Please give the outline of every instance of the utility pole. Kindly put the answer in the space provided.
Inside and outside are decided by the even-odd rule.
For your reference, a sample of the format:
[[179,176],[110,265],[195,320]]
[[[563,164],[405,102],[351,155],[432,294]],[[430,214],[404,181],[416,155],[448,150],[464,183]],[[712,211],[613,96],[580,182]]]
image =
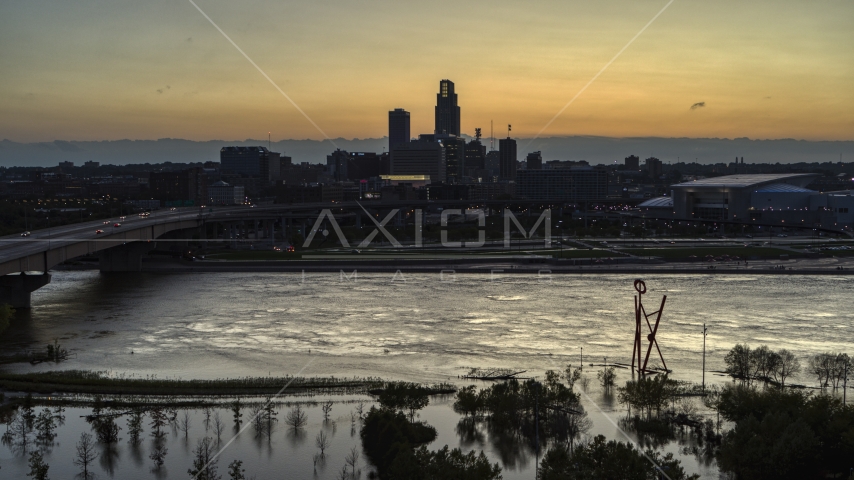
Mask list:
[[581,363],[581,367],[583,371],[583,347],[580,347],[581,351],[580,359]]
[[703,349],[702,372],[702,388],[705,392],[705,360],[706,344],[707,328],[705,322],[703,325]]

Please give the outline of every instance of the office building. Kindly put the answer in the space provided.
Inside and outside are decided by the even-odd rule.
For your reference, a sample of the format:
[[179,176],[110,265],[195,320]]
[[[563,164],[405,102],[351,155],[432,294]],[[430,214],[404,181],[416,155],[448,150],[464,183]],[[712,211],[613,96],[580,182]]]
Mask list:
[[389,152],[393,146],[403,143],[408,143],[410,140],[410,112],[400,108],[397,108],[392,111],[389,111]]
[[486,150],[486,146],[482,144],[479,140],[472,140],[465,145],[465,165],[466,171],[474,169],[481,170],[485,168]]
[[528,154],[526,160],[527,170],[542,170],[542,156],[540,151],[536,151]]
[[245,198],[244,193],[244,187],[231,185],[223,181],[218,181],[208,186],[208,197],[210,205],[232,205],[244,203]]
[[457,95],[454,89],[454,82],[443,78],[440,83],[440,90],[437,96],[437,104],[435,108],[435,134],[443,134],[460,136],[460,107],[458,106]]
[[660,178],[663,172],[661,160],[654,157],[650,157],[645,160],[645,166],[648,173],[651,178],[656,179]]
[[433,141],[418,141],[400,144],[392,148],[390,158],[390,175],[428,175],[433,182],[445,182],[446,175],[445,149],[441,143]]
[[538,170],[521,170],[517,173],[516,190],[517,196],[530,200],[544,201],[579,202],[602,200],[607,197],[608,174],[606,169],[593,167],[574,167],[566,169]]
[[350,157],[349,152],[337,149],[331,155],[327,155],[327,174],[331,176],[336,181],[345,181],[349,179],[348,166],[350,162]]
[[151,197],[158,200],[171,201],[199,202],[206,199],[206,177],[202,168],[196,167],[179,171],[152,172],[149,177],[149,189]]
[[446,169],[446,181],[450,183],[460,183],[465,173],[465,157],[466,143],[464,139],[451,135],[436,135],[439,143],[443,146],[444,150]]
[[255,177],[267,182],[274,181],[280,177],[280,153],[269,151],[266,147],[258,146],[245,147],[241,146],[222,147],[220,155],[221,167],[222,174],[236,174],[248,177]]
[[515,181],[516,177],[517,163],[517,148],[516,141],[508,136],[506,139],[499,139],[499,181]]
[[636,171],[640,169],[639,157],[635,155],[630,155],[624,159],[625,163],[625,170],[631,170]]

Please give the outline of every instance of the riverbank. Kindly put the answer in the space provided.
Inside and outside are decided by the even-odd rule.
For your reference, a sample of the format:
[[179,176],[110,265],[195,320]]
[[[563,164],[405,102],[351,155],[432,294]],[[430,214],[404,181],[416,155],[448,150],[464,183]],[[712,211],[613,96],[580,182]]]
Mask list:
[[[192,261],[165,258],[145,259],[141,271],[155,273],[251,272],[312,273],[342,273],[349,275],[354,271],[366,273],[411,273],[454,274],[471,273],[492,275],[515,274],[622,274],[643,275],[647,274],[766,275],[854,275],[854,258],[807,258],[729,262],[666,262],[660,259],[633,258],[607,259],[556,259],[537,256],[502,257],[473,259],[461,258],[442,258],[412,259],[406,258],[372,259],[351,258],[345,259],[270,261]],[[64,265],[53,268],[60,271],[97,270],[99,264],[79,262],[73,265]]]

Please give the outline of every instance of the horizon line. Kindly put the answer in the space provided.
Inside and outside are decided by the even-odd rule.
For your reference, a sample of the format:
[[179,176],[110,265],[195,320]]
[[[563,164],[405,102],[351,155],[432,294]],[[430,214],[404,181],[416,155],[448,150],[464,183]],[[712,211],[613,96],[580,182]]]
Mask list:
[[[497,139],[510,138],[517,140],[535,139],[539,140],[583,138],[618,140],[658,139],[663,140],[717,140],[734,141],[738,140],[759,141],[776,141],[821,142],[854,142],[854,138],[850,139],[814,139],[787,137],[769,138],[733,137],[699,137],[677,136],[617,136],[595,135],[552,135],[539,137],[529,136],[495,137]],[[234,139],[228,140],[215,138],[202,140],[197,140],[175,137],[134,139],[126,138],[91,140],[73,140],[61,139],[34,141],[20,141],[4,138],[0,142],[16,143],[25,145],[63,142],[70,143],[74,142],[83,143],[134,142],[181,141],[198,143],[215,142],[250,142],[267,143],[267,139],[255,139],[249,138],[241,140]],[[378,141],[387,140],[389,136],[385,135],[380,137],[355,137],[349,138],[341,136],[332,138],[333,140],[354,141]],[[284,138],[272,141],[272,143],[285,142],[313,142],[322,143],[328,139],[301,138]],[[474,136],[461,133],[460,137],[474,138]],[[488,140],[488,137],[481,137],[482,141]]]

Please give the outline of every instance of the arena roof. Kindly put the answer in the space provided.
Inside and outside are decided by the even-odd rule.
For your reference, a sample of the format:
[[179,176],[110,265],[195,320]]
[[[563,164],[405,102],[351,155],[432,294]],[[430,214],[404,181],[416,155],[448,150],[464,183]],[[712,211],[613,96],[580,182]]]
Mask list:
[[795,193],[793,192],[802,193],[818,193],[818,192],[804,188],[794,185],[787,184],[781,183],[773,183],[775,184],[764,185],[758,188],[755,192],[764,193]]
[[674,204],[673,203],[673,197],[657,197],[645,201],[638,205],[638,207],[645,208],[672,208]]
[[672,187],[682,187],[721,188],[744,188],[757,187],[764,184],[775,183],[800,184],[804,185],[814,178],[820,176],[819,174],[737,174],[711,178],[708,178],[672,185]]

